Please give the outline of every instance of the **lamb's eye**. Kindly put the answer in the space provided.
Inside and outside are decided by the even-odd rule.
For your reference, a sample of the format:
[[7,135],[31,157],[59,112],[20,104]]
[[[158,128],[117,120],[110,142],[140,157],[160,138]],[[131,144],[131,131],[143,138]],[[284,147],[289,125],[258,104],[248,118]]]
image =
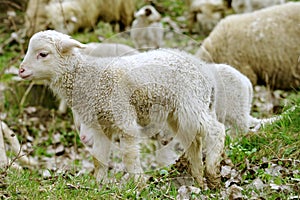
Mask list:
[[49,54],[48,53],[42,52],[38,54],[40,55],[39,56],[44,58],[45,57]]

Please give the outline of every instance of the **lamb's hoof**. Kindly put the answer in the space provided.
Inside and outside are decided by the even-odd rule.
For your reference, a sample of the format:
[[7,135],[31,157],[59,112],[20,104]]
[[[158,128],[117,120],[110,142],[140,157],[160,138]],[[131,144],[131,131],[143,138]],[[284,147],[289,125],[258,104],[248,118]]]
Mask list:
[[212,190],[214,190],[220,188],[221,178],[222,177],[214,177],[208,176],[207,179],[207,186]]
[[249,130],[252,132],[256,132],[261,128],[262,124],[260,123],[258,124],[254,127]]

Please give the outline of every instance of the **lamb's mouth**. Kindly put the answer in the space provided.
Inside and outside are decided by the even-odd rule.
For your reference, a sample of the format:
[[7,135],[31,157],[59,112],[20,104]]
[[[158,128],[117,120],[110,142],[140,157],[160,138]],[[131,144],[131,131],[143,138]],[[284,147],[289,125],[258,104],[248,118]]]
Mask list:
[[20,76],[22,79],[26,79],[32,75],[22,75]]
[[19,73],[19,75],[22,79],[26,79],[31,76],[33,75],[31,74],[25,74]]

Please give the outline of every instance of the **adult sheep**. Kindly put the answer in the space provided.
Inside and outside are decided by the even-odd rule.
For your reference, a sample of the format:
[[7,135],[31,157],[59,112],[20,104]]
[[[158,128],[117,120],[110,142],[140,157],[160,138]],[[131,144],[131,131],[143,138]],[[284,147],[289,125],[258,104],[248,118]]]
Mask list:
[[68,1],[51,3],[46,7],[47,13],[47,17],[49,22],[55,30],[65,33],[73,33],[81,29],[90,29],[95,26],[99,19],[100,21],[115,23],[119,26],[118,29],[124,30],[128,25],[129,27],[133,19],[133,15],[135,8],[135,0],[113,0],[109,1],[101,0],[88,0],[90,1],[82,0],[70,0]]
[[46,6],[50,1],[51,0],[29,0],[27,6],[25,14],[25,26],[26,34],[29,38],[30,37],[35,33],[39,31],[44,30],[47,28],[47,13],[45,8]]
[[188,27],[190,32],[197,32],[204,35],[208,35],[210,32],[215,26],[225,15],[225,11],[226,7],[224,1],[222,0],[190,0],[192,1],[188,1],[187,0],[189,9],[188,20]]
[[140,49],[157,48],[162,47],[163,43],[164,30],[161,21],[161,16],[160,14],[153,6],[147,5],[138,10],[135,14],[135,19],[132,24],[132,26],[130,32],[131,39],[133,40],[135,47],[135,48]]
[[[43,31],[35,34],[30,40],[28,50],[20,66],[19,75],[24,79],[40,79],[47,80],[54,93],[66,100],[68,104],[76,114],[81,122],[95,131],[92,153],[101,164],[97,177],[98,181],[106,178],[106,164],[108,160],[112,134],[119,134],[124,165],[129,173],[136,173],[138,178],[143,172],[140,164],[138,147],[139,137],[146,137],[141,134],[141,130],[151,124],[168,124],[178,140],[185,149],[185,156],[190,164],[190,172],[202,187],[204,173],[211,188],[217,187],[220,182],[220,161],[224,146],[225,134],[224,126],[217,121],[215,111],[215,79],[204,63],[200,62],[195,58],[182,52],[162,49],[134,55],[115,58],[100,58],[92,61],[73,49],[84,48],[84,45],[64,34],[54,31]],[[206,156],[204,169],[202,155],[202,148],[205,148]],[[152,115],[161,116],[152,122]]]
[[297,65],[297,60],[300,50],[300,2],[291,2],[285,4],[270,7],[250,13],[234,15],[229,16],[222,20],[220,22],[203,42],[200,48],[196,53],[196,56],[208,62],[221,63],[226,63],[234,67],[247,76],[254,85],[267,85],[274,89],[290,89],[299,87],[300,83],[300,69]]
[[248,0],[232,0],[232,5],[231,3],[233,10],[237,13],[244,13],[253,12],[253,11],[268,7],[275,5],[281,4],[285,3],[285,0]]

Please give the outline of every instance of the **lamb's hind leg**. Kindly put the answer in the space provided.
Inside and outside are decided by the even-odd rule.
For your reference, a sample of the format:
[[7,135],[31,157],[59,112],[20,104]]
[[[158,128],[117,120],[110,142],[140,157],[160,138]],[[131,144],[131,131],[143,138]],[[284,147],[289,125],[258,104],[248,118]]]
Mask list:
[[204,143],[205,143],[205,152],[206,157],[205,162],[206,170],[205,170],[208,186],[212,189],[219,187],[220,181],[220,162],[222,158],[223,148],[224,150],[225,134],[225,130],[224,125],[218,122],[213,120],[208,123],[206,129],[206,134]]
[[176,134],[175,139],[179,142],[182,147],[184,151],[184,156],[187,160],[189,164],[189,168],[188,169],[193,177],[195,178],[198,183],[200,187],[203,187],[203,177],[204,171],[202,151],[203,149],[203,137],[204,135],[203,128],[198,120],[198,116],[190,117],[188,118],[193,119],[197,119],[194,121],[190,120],[186,120],[187,118],[184,112],[179,112],[179,117],[177,118],[172,115],[168,116],[168,124],[173,131]]

